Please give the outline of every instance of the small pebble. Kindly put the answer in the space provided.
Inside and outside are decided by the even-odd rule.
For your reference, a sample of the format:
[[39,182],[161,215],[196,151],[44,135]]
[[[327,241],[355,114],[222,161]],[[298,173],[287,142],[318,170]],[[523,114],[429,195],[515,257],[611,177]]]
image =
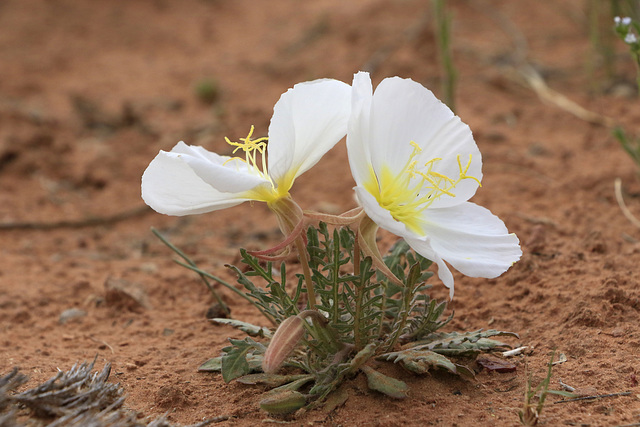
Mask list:
[[71,320],[78,319],[79,319],[86,316],[87,312],[83,310],[76,308],[72,308],[65,310],[60,314],[59,319],[59,323],[61,324],[65,324]]

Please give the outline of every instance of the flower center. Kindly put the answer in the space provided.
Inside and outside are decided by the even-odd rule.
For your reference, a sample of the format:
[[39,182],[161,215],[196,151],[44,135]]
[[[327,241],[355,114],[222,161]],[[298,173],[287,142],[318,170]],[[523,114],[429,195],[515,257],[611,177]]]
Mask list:
[[[251,138],[254,131],[254,127],[253,124],[246,138],[240,138],[239,142],[232,141],[225,137],[225,141],[230,145],[236,147],[231,154],[235,154],[239,149],[245,152],[245,158],[237,157],[233,157],[226,161],[224,165],[232,161],[240,161],[246,164],[249,172],[253,174],[256,174],[270,180],[268,174],[266,160],[266,149],[268,137],[263,137],[252,140]],[[262,166],[261,168],[258,162],[258,153],[260,156]]]
[[278,189],[269,175],[267,166],[266,151],[268,137],[263,137],[251,140],[254,130],[253,124],[246,138],[241,138],[238,142],[232,141],[225,137],[225,141],[230,145],[236,147],[231,154],[235,154],[238,150],[242,150],[245,154],[244,158],[240,157],[233,157],[227,160],[224,164],[232,162],[240,162],[245,164],[249,173],[263,178],[269,182],[271,186],[265,185],[259,186],[249,191],[248,198],[263,201],[269,203],[274,202],[284,197],[288,196],[288,189],[284,191]]
[[415,158],[422,150],[416,142],[410,141],[413,150],[403,168],[398,172],[394,172],[386,165],[377,173],[371,169],[371,176],[365,187],[376,199],[381,207],[389,211],[394,219],[405,224],[409,229],[418,234],[424,234],[422,217],[421,213],[437,200],[444,195],[455,197],[454,189],[463,179],[472,179],[481,184],[477,178],[467,175],[472,159],[471,153],[468,161],[464,167],[458,154],[457,159],[460,175],[455,179],[433,170],[434,166],[443,159],[434,158],[420,166]]

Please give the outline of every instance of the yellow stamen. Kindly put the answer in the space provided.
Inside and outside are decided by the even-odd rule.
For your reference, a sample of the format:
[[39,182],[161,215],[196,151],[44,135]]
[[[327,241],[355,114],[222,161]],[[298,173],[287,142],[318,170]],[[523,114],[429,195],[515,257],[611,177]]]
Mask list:
[[254,131],[254,126],[252,125],[246,138],[240,138],[239,142],[232,141],[226,137],[224,138],[227,143],[235,148],[231,154],[235,154],[238,150],[242,150],[245,154],[244,158],[238,157],[231,157],[223,163],[225,165],[233,161],[238,161],[245,164],[250,173],[258,175],[267,180],[271,183],[271,187],[262,186],[250,191],[247,197],[256,200],[264,201],[268,203],[276,201],[288,195],[288,189],[281,188],[277,188],[268,173],[266,156],[267,150],[266,151],[268,137],[262,137],[255,139],[251,139]]
[[419,234],[424,233],[421,213],[442,196],[456,197],[454,189],[463,179],[473,179],[480,185],[480,180],[475,177],[467,175],[471,165],[472,155],[470,154],[468,163],[463,167],[459,154],[457,158],[459,169],[459,175],[456,180],[439,172],[431,170],[442,158],[434,158],[428,161],[418,170],[418,163],[415,157],[423,150],[416,142],[410,141],[413,150],[406,164],[400,171],[396,172],[385,166],[376,173],[371,167],[370,172],[371,176],[364,186],[376,199],[381,207],[389,211],[393,218],[403,223],[410,229]]
[[[268,174],[266,163],[266,148],[268,137],[262,137],[254,140],[250,139],[254,131],[254,126],[252,125],[246,138],[240,138],[240,142],[236,142],[229,140],[229,138],[225,137],[225,141],[230,145],[236,147],[231,154],[235,154],[240,149],[244,151],[245,155],[245,159],[234,157],[226,161],[225,164],[233,160],[239,160],[245,163],[255,171],[266,178]],[[262,169],[259,167],[256,155],[256,151],[261,153]]]

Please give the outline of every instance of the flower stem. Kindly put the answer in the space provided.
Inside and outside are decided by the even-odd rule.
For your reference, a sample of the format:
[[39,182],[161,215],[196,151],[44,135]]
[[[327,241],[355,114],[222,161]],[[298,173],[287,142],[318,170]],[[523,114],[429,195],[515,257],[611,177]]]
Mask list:
[[216,281],[227,288],[240,296],[245,299],[260,311],[272,324],[277,325],[278,323],[274,318],[261,307],[251,298],[241,291],[234,286],[224,280],[205,271],[198,268],[197,266],[184,263],[178,260],[174,260],[175,263],[193,271],[200,275]]
[[302,237],[298,237],[295,242],[303,272],[307,290],[309,308],[312,310],[316,310],[316,301],[314,288],[308,259],[306,246],[304,241]]
[[353,265],[354,263],[354,275],[357,281],[355,292],[356,294],[356,303],[354,321],[354,333],[355,351],[357,352],[362,349],[362,338],[360,332],[361,327],[360,323],[362,319],[362,305],[364,290],[360,269],[360,247],[357,239],[355,239],[354,246]]
[[[157,237],[168,247],[187,262],[190,267],[197,267],[194,261],[192,260],[182,251],[165,238],[158,230],[152,227],[151,230],[153,234]],[[196,271],[199,275],[208,289],[227,315],[230,315],[230,311],[228,307],[221,298],[207,279],[207,276],[201,272]],[[215,280],[224,285],[226,285],[223,280],[216,278],[212,278]]]

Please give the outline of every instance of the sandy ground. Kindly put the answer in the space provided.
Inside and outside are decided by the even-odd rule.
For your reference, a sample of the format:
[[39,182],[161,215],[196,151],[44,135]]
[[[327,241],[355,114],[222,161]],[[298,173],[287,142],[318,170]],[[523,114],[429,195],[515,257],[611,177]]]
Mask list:
[[[179,139],[225,154],[224,135],[237,140],[254,124],[258,135],[266,133],[273,106],[280,94],[297,82],[328,76],[350,82],[354,71],[370,70],[375,84],[389,76],[410,77],[441,94],[432,19],[424,0],[339,0],[256,2],[245,0],[124,1],[6,0],[0,4],[0,365],[4,374],[16,365],[30,377],[29,387],[78,362],[98,358],[97,367],[113,363],[112,381],[120,382],[128,395],[127,406],[145,416],[168,414],[169,420],[185,424],[229,414],[228,425],[254,425],[268,418],[256,405],[261,389],[223,381],[219,375],[198,373],[197,366],[224,348],[227,337],[242,337],[237,330],[210,324],[205,315],[212,299],[197,277],[172,262],[172,254],[149,232],[151,226],[161,229],[203,267],[230,281],[235,279],[223,264],[238,262],[238,247],[267,248],[281,238],[275,221],[261,203],[194,217],[166,217],[145,209],[139,194],[140,175],[159,149],[170,149]],[[523,259],[498,280],[473,279],[456,275],[455,319],[449,326],[452,330],[503,329],[521,334],[509,344],[529,346],[514,375],[480,372],[474,382],[441,373],[419,378],[392,366],[387,370],[411,385],[410,398],[399,402],[368,391],[362,376],[348,382],[349,401],[330,415],[316,410],[297,416],[293,425],[516,425],[529,370],[537,384],[553,349],[568,359],[554,368],[553,388],[559,388],[558,378],[588,395],[630,391],[630,395],[587,401],[545,405],[540,424],[604,426],[640,423],[639,359],[640,349],[640,232],[622,216],[613,192],[614,178],[621,177],[629,209],[640,215],[638,168],[612,139],[609,127],[588,122],[539,99],[514,71],[522,59],[533,65],[553,88],[593,112],[608,116],[637,133],[640,114],[632,86],[635,70],[619,44],[612,86],[599,62],[589,66],[590,48],[584,1],[519,2],[490,0],[452,2],[454,57],[459,73],[457,112],[471,127],[484,158],[484,184],[473,200],[498,214],[523,242]],[[344,146],[340,145],[295,184],[293,195],[305,209],[339,212],[355,206]],[[145,306],[118,304],[108,298],[107,285],[126,282],[139,287],[148,297]],[[266,324],[250,306],[221,289],[237,319]],[[213,80],[219,88],[214,102],[204,103],[194,94],[196,84]],[[87,314],[61,323],[60,314],[75,307]],[[446,290],[436,282],[435,296],[445,298]],[[126,220],[109,221],[122,213]]]

